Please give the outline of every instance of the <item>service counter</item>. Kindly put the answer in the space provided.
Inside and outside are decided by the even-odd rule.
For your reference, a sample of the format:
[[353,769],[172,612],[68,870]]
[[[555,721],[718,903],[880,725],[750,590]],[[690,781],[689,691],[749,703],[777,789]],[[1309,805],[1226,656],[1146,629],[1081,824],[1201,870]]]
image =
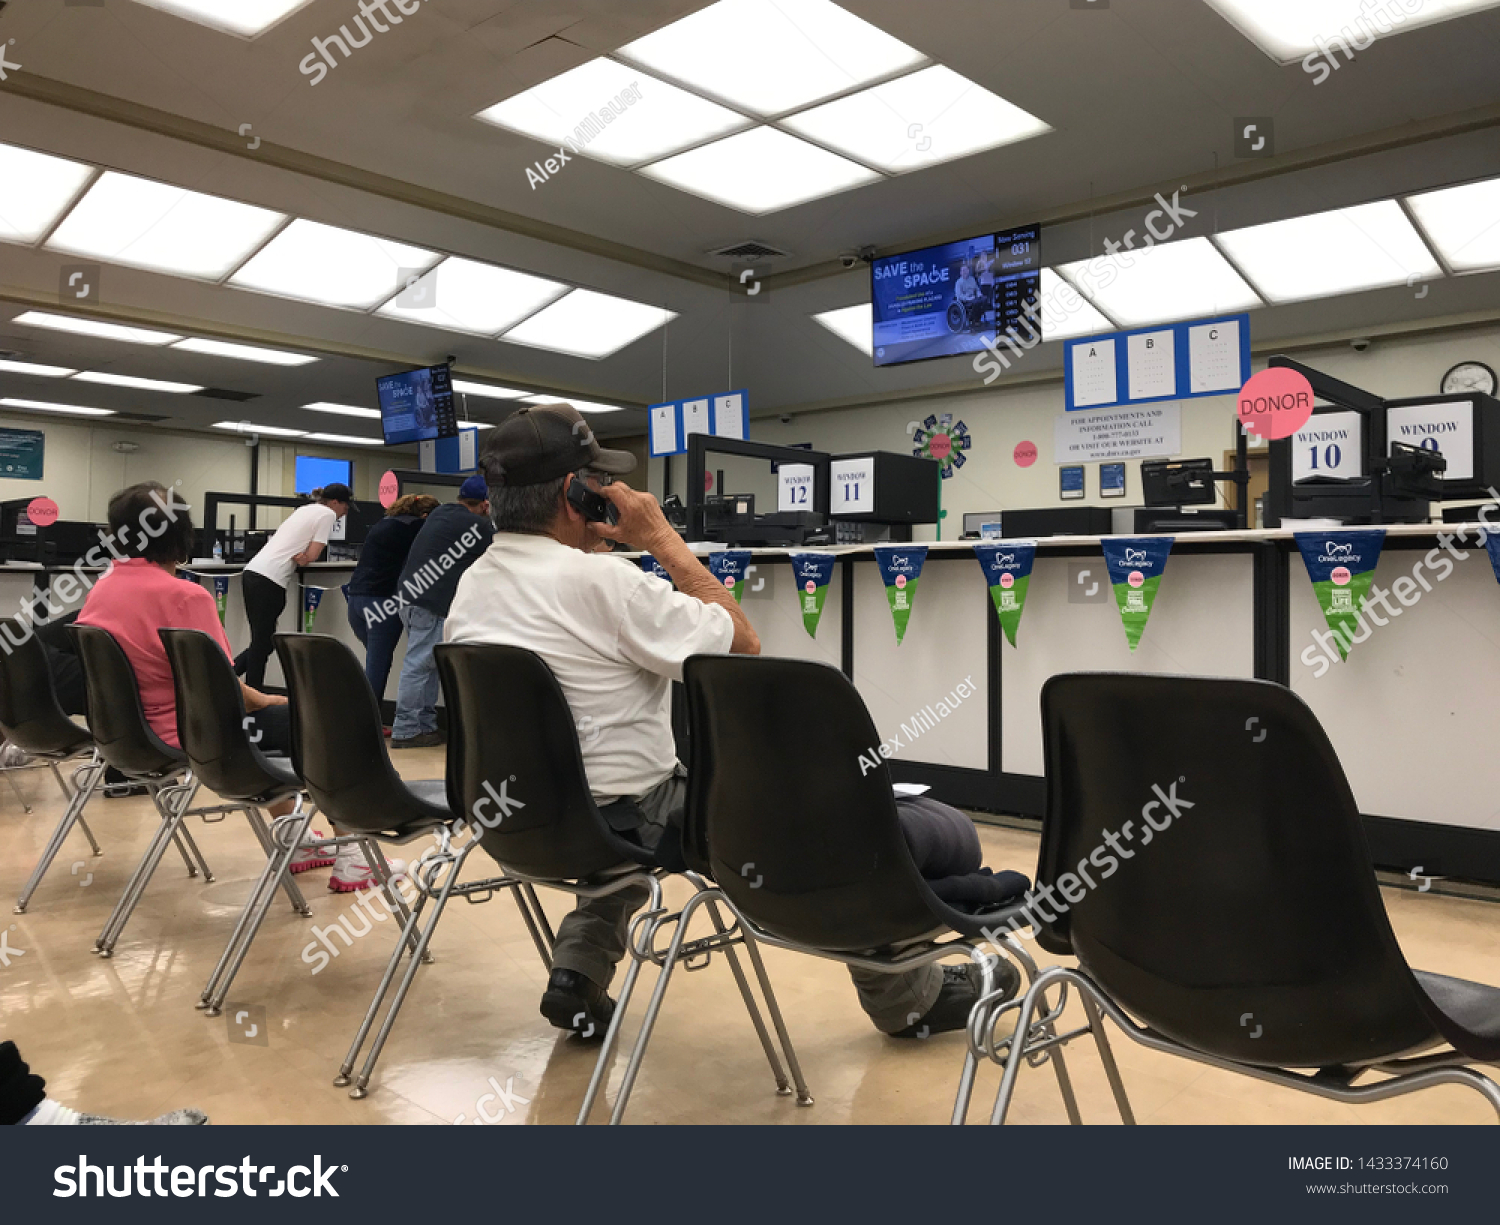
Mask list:
[[[889,763],[896,781],[926,782],[945,801],[983,811],[1039,818],[1045,805],[1039,691],[1051,675],[1081,669],[1262,678],[1288,685],[1309,704],[1330,736],[1354,790],[1377,861],[1382,866],[1500,883],[1500,761],[1483,747],[1500,736],[1500,587],[1475,526],[1469,526],[1467,553],[1429,590],[1351,649],[1347,661],[1330,664],[1312,635],[1328,629],[1290,530],[1198,533],[1176,537],[1140,646],[1130,651],[1097,537],[1060,537],[1040,540],[1015,647],[1004,640],[972,542],[930,543],[904,639],[898,644],[882,578],[869,546],[823,550],[839,557],[815,639],[803,627],[786,549],[754,549],[741,603],[769,654],[816,659],[839,666],[854,680],[881,735],[902,741]],[[1387,590],[1460,525],[1390,525],[1373,582]],[[915,736],[900,732],[941,699],[954,709]],[[960,682],[975,691],[952,703]]]

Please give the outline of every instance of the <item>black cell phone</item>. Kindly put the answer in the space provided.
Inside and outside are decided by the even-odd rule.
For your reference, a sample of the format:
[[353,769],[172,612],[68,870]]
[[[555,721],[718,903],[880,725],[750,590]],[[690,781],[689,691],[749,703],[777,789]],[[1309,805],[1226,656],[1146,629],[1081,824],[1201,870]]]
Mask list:
[[583,479],[576,477],[568,483],[566,494],[567,499],[588,521],[606,523],[612,526],[618,522],[618,512],[614,504],[598,492],[590,488]]

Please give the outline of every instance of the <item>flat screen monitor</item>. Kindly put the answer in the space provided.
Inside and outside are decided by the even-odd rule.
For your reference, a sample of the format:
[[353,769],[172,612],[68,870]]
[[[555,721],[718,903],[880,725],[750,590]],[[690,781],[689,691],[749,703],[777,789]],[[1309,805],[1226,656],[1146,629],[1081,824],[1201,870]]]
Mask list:
[[[1019,323],[1024,326],[1027,305],[1038,301],[1040,270],[1040,226],[1030,226],[878,259],[871,263],[874,364],[883,366],[976,352],[995,343],[996,335]],[[1035,335],[1040,336],[1040,319],[1031,325]]]
[[983,536],[983,528],[987,525],[994,525],[998,528],[1002,523],[1002,514],[999,510],[990,512],[966,512],[963,516],[963,532],[966,537]]
[[377,379],[377,392],[385,444],[392,445],[456,436],[458,432],[449,368],[446,364],[406,371]]
[[307,455],[297,455],[295,461],[295,494],[306,494],[334,483],[341,483],[352,488],[352,461]]
[[1162,460],[1144,461],[1140,464],[1143,501],[1146,506],[1153,507],[1214,504],[1217,499],[1212,460],[1207,458],[1168,461]]

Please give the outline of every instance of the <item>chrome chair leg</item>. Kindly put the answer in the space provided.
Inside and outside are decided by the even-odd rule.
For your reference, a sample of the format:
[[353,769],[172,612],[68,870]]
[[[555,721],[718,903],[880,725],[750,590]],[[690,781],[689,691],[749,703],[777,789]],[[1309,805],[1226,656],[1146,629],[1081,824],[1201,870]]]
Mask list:
[[[1053,1066],[1070,1124],[1075,1126],[1082,1125],[1082,1120],[1061,1044],[1049,1048],[1045,1057]],[[1014,936],[1007,935],[1003,942],[1024,968],[1028,983],[1035,983],[1039,973],[1036,963]],[[1050,1005],[1044,991],[1041,997],[1041,1009],[1044,1014],[1050,1012]],[[1044,1032],[1045,1036],[1056,1036],[1055,1028],[1049,1025]]]
[[966,1123],[978,1066],[979,1052],[976,1034],[981,1032],[988,1013],[983,1004],[995,990],[995,959],[979,953],[970,946],[971,955],[979,962],[981,973],[980,999],[970,1016],[967,1028],[969,1048],[963,1065],[950,1124],[960,1127]]
[[474,840],[453,854],[453,859],[435,902],[432,914],[423,929],[405,973],[364,1064],[350,1091],[350,1097],[357,1099],[366,1097],[368,1084],[379,1057],[407,995],[425,952],[467,856],[480,843]]
[[[269,860],[276,858],[280,849],[272,838],[260,809],[252,806],[244,809],[247,818]],[[311,911],[295,880],[294,876],[288,872],[281,880],[281,885],[295,913],[303,917],[311,917]]]
[[[390,913],[399,916],[405,946],[409,948],[414,956],[419,956],[415,934],[407,931],[407,921],[410,916],[410,911],[398,888],[393,886],[390,868],[383,852],[373,838],[362,837],[357,840],[374,879],[378,882]],[[425,964],[431,964],[433,960],[430,951],[422,951],[420,955]]]
[[[210,1016],[218,1016],[232,984],[268,912],[278,886],[288,878],[290,861],[304,837],[312,819],[312,812],[302,810],[300,796],[294,812],[276,820],[279,827],[283,822],[292,829],[282,845],[272,831],[267,831],[266,839],[273,848],[251,895],[242,911],[233,933],[196,1006]],[[306,915],[311,913],[305,909],[299,913]]]
[[1088,991],[1080,990],[1079,995],[1109,1083],[1117,1104],[1123,1125],[1135,1125],[1136,1121],[1110,1044],[1104,1029],[1103,1018]]
[[175,786],[155,788],[153,798],[162,821],[95,946],[101,957],[111,957],[119,938],[165,853],[168,844],[174,842],[192,797],[196,791],[196,784],[186,781]]
[[5,774],[7,781],[21,806],[25,814],[30,814],[33,810],[32,806],[26,801],[14,777],[15,769],[10,767],[0,768],[0,772]]
[[407,952],[409,937],[416,929],[428,898],[426,892],[420,892],[400,937],[396,942],[380,983],[343,1063],[333,1083],[337,1088],[350,1086],[354,1066],[378,1011],[386,996],[399,966],[403,954]]
[[205,883],[213,883],[215,878],[193,836],[185,819],[199,788],[198,784],[194,783],[190,793],[182,808],[184,819],[179,825],[177,833],[185,846],[199,866]]
[[550,975],[552,968],[552,945],[550,940],[544,938],[540,930],[538,916],[541,923],[545,926],[545,916],[534,890],[530,884],[522,884],[512,889],[512,894],[545,968]]
[[82,824],[82,813],[104,772],[104,765],[95,757],[96,766],[91,763],[86,783],[71,794],[53,765],[54,772],[66,795],[70,796],[68,805],[24,887],[14,908],[15,914],[24,914],[31,898],[64,843],[68,833],[75,824],[81,824],[96,855],[100,854],[98,846],[87,826]]

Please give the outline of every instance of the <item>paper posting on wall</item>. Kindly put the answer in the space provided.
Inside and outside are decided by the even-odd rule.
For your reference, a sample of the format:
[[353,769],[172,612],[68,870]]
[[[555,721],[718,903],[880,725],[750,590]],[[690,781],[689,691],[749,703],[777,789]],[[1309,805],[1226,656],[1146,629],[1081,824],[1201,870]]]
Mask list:
[[899,644],[904,638],[918,583],[928,549],[926,545],[901,544],[872,546],[885,587]]
[[214,597],[219,619],[222,626],[225,622],[227,607],[227,598],[229,587],[229,575],[214,575],[212,579]]
[[1073,365],[1074,403],[1080,407],[1112,404],[1118,401],[1114,338],[1075,346],[1070,349]]
[[649,575],[671,582],[670,574],[651,554],[641,554],[638,560],[642,570]]
[[677,421],[677,407],[673,402],[655,406],[650,408],[651,452],[654,456],[674,454],[678,448]]
[[1127,363],[1129,398],[1133,400],[1145,400],[1176,395],[1175,334],[1171,327],[1160,331],[1130,334],[1127,338]]
[[1174,539],[1170,536],[1105,538],[1102,543],[1106,565],[1131,651],[1136,650],[1151,611]]
[[829,554],[793,552],[789,558],[795,580],[804,626],[810,637],[815,637],[834,568],[836,558]]
[[709,568],[714,577],[731,592],[738,603],[742,600],[746,568],[750,564],[751,550],[726,550],[709,554]]
[[1181,405],[1174,400],[1143,405],[1062,412],[1054,420],[1054,462],[1060,465],[1154,457],[1170,457],[1181,452]]
[[1230,319],[1189,327],[1189,383],[1193,394],[1218,391],[1237,391],[1244,383],[1241,357],[1240,320]]
[[682,402],[683,437],[685,445],[688,437],[694,434],[710,434],[709,402],[707,398]]
[[713,431],[716,436],[743,440],[747,437],[744,406],[745,396],[743,392],[734,392],[713,397]]
[[1016,636],[1026,596],[1037,547],[1035,540],[1002,540],[973,545],[974,552],[982,568],[1002,630],[1012,647],[1016,647]]
[[303,633],[312,633],[315,619],[323,594],[323,589],[312,586],[304,586],[303,591]]
[[1362,623],[1361,614],[1385,538],[1384,528],[1294,533],[1316,596],[1335,639],[1341,659],[1346,659],[1355,639],[1356,627]]

